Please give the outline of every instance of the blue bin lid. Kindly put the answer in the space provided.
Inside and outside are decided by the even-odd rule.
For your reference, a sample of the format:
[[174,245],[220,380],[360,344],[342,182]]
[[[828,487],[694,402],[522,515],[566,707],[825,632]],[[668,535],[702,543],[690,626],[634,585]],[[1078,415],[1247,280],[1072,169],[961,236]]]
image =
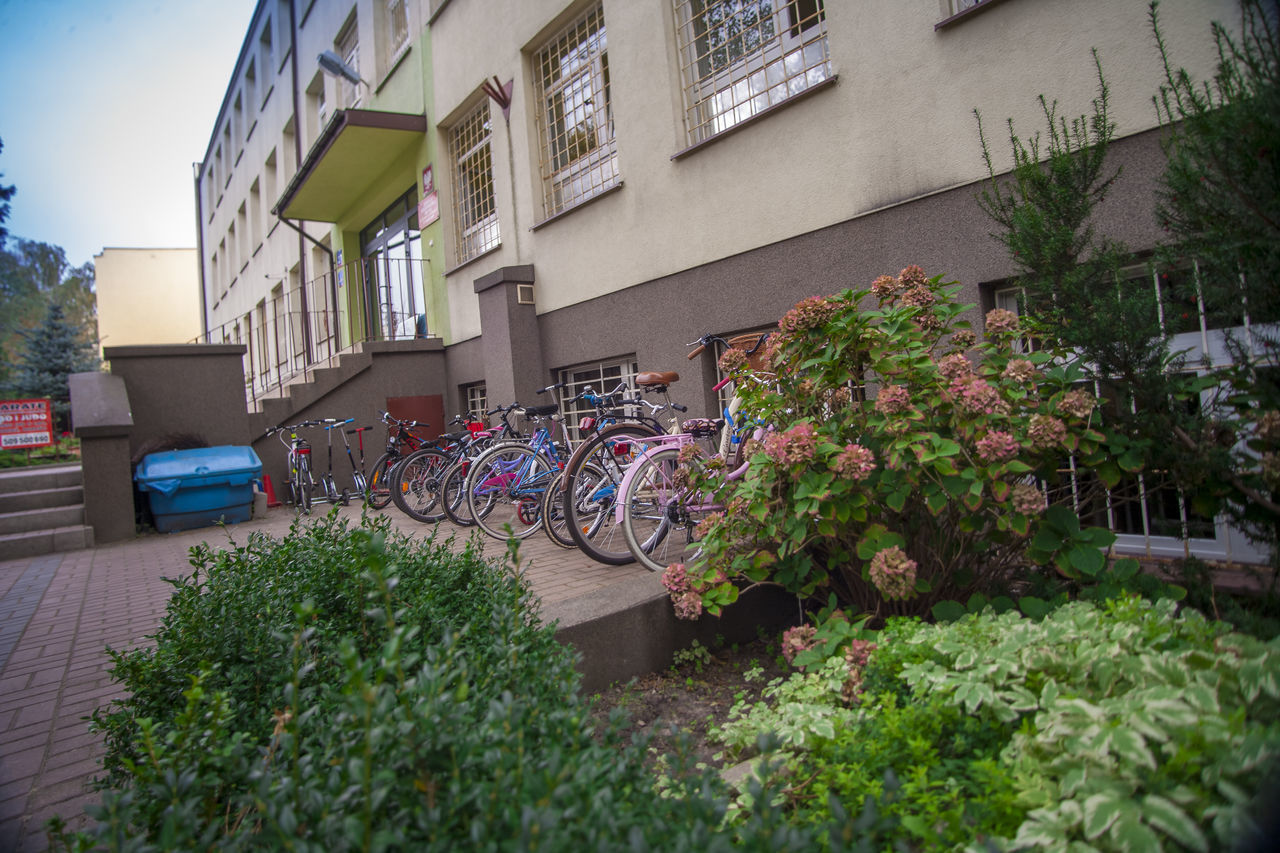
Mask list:
[[156,453],[145,456],[136,469],[134,478],[141,489],[159,492],[169,497],[184,485],[194,486],[247,483],[260,477],[263,464],[250,446],[223,446]]

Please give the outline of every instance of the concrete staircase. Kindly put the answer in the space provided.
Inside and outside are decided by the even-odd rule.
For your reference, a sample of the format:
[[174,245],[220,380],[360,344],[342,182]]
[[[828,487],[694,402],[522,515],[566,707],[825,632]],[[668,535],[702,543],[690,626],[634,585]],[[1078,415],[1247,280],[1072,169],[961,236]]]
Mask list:
[[0,561],[93,547],[93,529],[85,524],[81,465],[76,464],[0,470]]

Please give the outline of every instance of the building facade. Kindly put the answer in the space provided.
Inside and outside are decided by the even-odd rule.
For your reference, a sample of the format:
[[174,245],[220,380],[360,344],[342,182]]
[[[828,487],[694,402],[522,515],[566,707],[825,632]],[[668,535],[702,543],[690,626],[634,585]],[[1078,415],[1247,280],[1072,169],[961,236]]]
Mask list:
[[192,342],[202,333],[199,305],[198,271],[199,259],[194,248],[120,248],[108,247],[94,257],[99,342],[102,347]]
[[[445,345],[451,411],[531,398],[533,390],[554,381],[610,387],[642,370],[680,370],[673,395],[696,411],[716,411],[714,358],[685,361],[689,343],[708,333],[724,335],[770,326],[800,298],[856,287],[913,263],[961,282],[964,299],[987,308],[1004,302],[1011,266],[974,198],[986,173],[974,111],[983,115],[999,169],[1011,166],[1002,131],[1007,118],[1024,137],[1044,125],[1038,95],[1057,100],[1062,116],[1087,114],[1097,93],[1095,48],[1110,86],[1120,180],[1099,212],[1099,226],[1144,256],[1160,242],[1153,195],[1162,162],[1153,97],[1163,76],[1143,0],[913,0],[264,0],[259,6],[199,175],[204,314],[210,339],[246,341],[264,331],[251,367],[270,380],[309,360],[378,337],[440,337]],[[1161,10],[1165,39],[1179,64],[1204,77],[1214,66],[1210,21],[1237,17],[1236,0],[1164,0]],[[1135,548],[1180,555],[1184,550],[1168,524],[1188,528],[1177,497],[1119,526]],[[1206,556],[1246,559],[1251,546],[1212,520],[1195,547]],[[354,75],[325,72],[313,57],[330,50]]]

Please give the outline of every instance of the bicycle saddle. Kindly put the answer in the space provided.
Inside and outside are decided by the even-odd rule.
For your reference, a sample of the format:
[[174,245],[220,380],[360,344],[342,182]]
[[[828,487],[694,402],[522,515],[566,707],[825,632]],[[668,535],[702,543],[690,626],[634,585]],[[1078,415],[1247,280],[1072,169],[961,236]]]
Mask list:
[[648,387],[671,384],[679,380],[679,373],[672,371],[668,372],[643,372],[638,374],[636,378],[636,384],[644,387]]
[[558,410],[558,405],[554,404],[547,404],[549,405],[525,407],[524,411],[525,417],[540,417],[555,414]]

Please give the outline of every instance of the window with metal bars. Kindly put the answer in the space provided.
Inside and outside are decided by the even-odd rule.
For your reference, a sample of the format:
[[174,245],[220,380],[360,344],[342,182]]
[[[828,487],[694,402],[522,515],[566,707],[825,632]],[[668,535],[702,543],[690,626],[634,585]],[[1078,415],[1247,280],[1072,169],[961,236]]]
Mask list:
[[379,48],[380,74],[387,74],[393,65],[407,46],[409,39],[409,14],[407,0],[385,0],[381,10],[381,31],[379,35],[380,50]]
[[455,249],[458,264],[470,260],[500,245],[499,225],[495,207],[491,147],[491,128],[489,104],[487,99],[480,102],[450,133],[450,150],[454,165],[454,181],[455,210],[454,223]]
[[535,72],[542,103],[537,113],[545,215],[549,217],[595,196],[619,182],[610,94],[606,34],[602,6],[597,4],[546,43],[535,57]]
[[628,388],[634,390],[638,366],[634,356],[627,356],[614,360],[584,364],[562,369],[558,373],[557,381],[566,384],[560,391],[560,402],[561,412],[572,439],[576,441],[582,438],[577,426],[582,417],[596,414],[595,408],[584,401],[568,402],[589,387],[598,394],[605,394],[615,389],[620,382],[625,382]]
[[[354,12],[335,41],[335,49],[345,64],[359,75],[360,74],[358,32],[357,21]],[[359,85],[344,78],[337,78],[338,95],[338,105],[340,109],[356,108],[360,106],[362,93]]]
[[689,145],[702,142],[829,79],[832,75],[828,50],[824,0],[673,0],[675,15],[675,36],[682,69],[685,123]]

